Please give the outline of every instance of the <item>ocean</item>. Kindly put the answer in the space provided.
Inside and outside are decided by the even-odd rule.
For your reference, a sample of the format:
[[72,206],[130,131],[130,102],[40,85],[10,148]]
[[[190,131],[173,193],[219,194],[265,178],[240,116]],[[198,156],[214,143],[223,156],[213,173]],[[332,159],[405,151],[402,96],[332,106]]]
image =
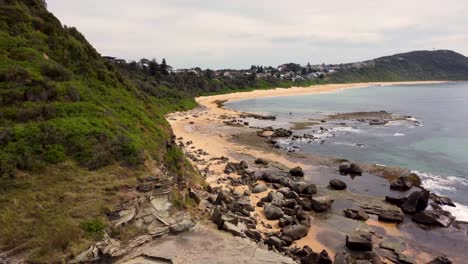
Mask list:
[[[295,135],[313,134],[323,139],[311,142],[302,140],[281,140],[283,147],[306,153],[344,158],[361,162],[404,167],[414,171],[422,178],[425,187],[438,194],[452,198],[456,204],[456,208],[445,207],[461,220],[468,220],[468,82],[415,85],[379,86],[356,89],[345,89],[338,92],[295,96],[269,97],[226,102],[225,107],[239,111],[278,116],[273,126],[293,127],[294,122],[304,123],[300,130],[294,130]],[[334,122],[315,124],[307,124],[331,114],[370,111],[385,111],[398,115],[412,117],[406,119],[375,126],[360,122],[349,122],[345,124]],[[319,126],[331,129],[331,133],[320,132]],[[263,125],[273,125],[265,121]],[[256,125],[263,126],[261,121]]]

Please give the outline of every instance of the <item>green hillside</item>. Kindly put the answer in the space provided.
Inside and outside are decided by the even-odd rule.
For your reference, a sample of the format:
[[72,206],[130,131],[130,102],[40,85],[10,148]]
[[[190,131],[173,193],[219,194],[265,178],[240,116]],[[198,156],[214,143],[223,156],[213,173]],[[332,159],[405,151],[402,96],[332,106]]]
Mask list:
[[363,65],[352,66],[346,67],[329,76],[329,81],[341,83],[352,82],[398,81],[442,80],[468,80],[468,58],[456,52],[445,50],[438,50],[436,51],[416,51],[384,57],[362,63]]
[[173,174],[183,178],[184,161],[180,151],[171,145],[171,129],[163,115],[169,111],[186,109],[195,106],[194,99],[182,93],[157,96],[157,90],[150,94],[136,87],[110,64],[105,62],[96,51],[75,28],[65,27],[49,12],[41,0],[0,0],[0,250],[32,251],[31,259],[38,261],[42,259],[59,259],[84,249],[94,238],[93,229],[83,228],[89,223],[106,223],[105,213],[124,198],[124,194],[118,190],[135,187],[136,179],[162,163]]

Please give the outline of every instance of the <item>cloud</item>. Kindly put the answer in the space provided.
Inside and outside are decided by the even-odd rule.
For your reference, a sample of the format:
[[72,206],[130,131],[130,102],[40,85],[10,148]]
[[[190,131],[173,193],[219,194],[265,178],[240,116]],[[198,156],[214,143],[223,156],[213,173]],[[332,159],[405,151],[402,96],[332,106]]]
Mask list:
[[84,0],[80,1],[62,0],[48,0],[49,9],[65,24],[76,26],[101,53],[131,59],[146,57],[167,58],[169,63],[177,67],[240,68],[254,64],[277,65],[287,61],[319,63],[324,62],[335,63],[369,59],[375,57],[418,49],[453,49],[468,55],[468,44],[466,34],[468,30],[468,0],[403,0],[385,1],[381,0],[327,1],[305,0],[248,0],[134,0],[130,2],[123,0]]

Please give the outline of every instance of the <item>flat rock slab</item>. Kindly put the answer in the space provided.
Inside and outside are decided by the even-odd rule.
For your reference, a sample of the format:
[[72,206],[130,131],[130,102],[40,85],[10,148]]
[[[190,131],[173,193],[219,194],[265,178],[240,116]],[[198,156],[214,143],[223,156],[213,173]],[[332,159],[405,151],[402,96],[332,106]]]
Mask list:
[[199,224],[191,231],[183,233],[177,236],[171,236],[148,243],[136,249],[127,256],[117,262],[123,264],[146,263],[172,263],[176,264],[183,263],[203,264],[208,263],[220,263],[233,264],[238,263],[267,264],[294,264],[295,262],[291,259],[286,257],[259,247],[258,245],[248,239],[235,237],[230,234],[219,231]]

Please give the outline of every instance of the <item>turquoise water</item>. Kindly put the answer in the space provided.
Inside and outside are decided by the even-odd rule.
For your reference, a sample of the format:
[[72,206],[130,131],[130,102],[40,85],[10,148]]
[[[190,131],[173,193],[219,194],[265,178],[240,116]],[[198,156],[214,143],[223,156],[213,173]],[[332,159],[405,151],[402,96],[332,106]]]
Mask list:
[[[440,194],[450,196],[460,205],[458,209],[462,209],[464,205],[468,205],[468,82],[456,83],[421,85],[381,86],[358,89],[349,89],[334,93],[250,99],[246,100],[227,102],[226,107],[241,111],[277,115],[277,124],[286,124],[292,121],[305,121],[328,114],[364,111],[377,111],[384,110],[395,114],[414,117],[421,125],[411,121],[394,122],[384,126],[372,126],[354,123],[348,124],[335,132],[333,137],[325,138],[323,142],[307,142],[283,141],[284,146],[297,147],[303,152],[345,158],[362,162],[401,166],[417,171],[423,177],[425,186]],[[295,132],[296,134],[313,133],[317,126]],[[320,126],[332,126],[328,123]]]

